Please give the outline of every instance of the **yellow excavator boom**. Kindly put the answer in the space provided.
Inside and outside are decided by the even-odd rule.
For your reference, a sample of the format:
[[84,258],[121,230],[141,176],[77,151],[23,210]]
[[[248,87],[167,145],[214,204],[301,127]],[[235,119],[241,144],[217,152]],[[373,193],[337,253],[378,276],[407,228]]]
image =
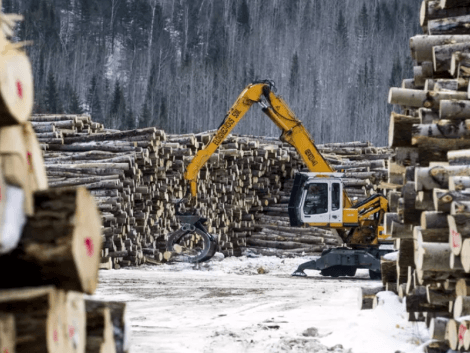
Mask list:
[[[184,175],[185,179],[190,182],[190,188],[192,197],[197,197],[197,176],[199,171],[242,118],[254,103],[260,103],[262,106],[262,110],[282,131],[280,138],[281,141],[286,142],[293,146],[297,151],[310,171],[317,172],[331,173],[335,171],[322,156],[316,147],[312,138],[301,122],[290,109],[284,100],[272,92],[273,85],[269,82],[251,84],[245,88],[227,114],[224,120],[215,134],[211,141],[204,149],[199,151],[188,166]],[[344,207],[349,208],[353,204],[345,191],[343,197]]]

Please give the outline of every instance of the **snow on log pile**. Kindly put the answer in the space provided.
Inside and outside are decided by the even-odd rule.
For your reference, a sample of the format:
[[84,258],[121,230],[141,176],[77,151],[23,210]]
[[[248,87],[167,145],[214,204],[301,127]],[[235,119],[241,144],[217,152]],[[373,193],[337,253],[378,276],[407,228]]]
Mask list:
[[398,254],[395,259],[382,259],[383,282],[406,299],[406,307],[410,321],[426,321],[433,341],[427,348],[427,352],[444,352],[448,349],[470,351],[470,322],[468,318],[470,311],[470,112],[470,63],[468,59],[470,54],[470,1],[439,0],[422,2],[420,23],[425,34],[410,38],[411,55],[415,62],[414,79],[405,79],[401,88],[390,88],[389,103],[402,107],[400,114],[393,112],[390,118],[389,144],[396,152],[389,164],[388,196],[390,212],[385,215],[385,232],[393,237]]
[[[91,120],[89,116],[66,115],[35,115],[31,120],[42,145],[50,187],[84,186],[94,195],[101,213],[104,239],[101,268],[113,268],[165,261],[172,255],[164,252],[166,236],[180,226],[175,216],[174,201],[182,198],[186,190],[183,173],[197,151],[205,147],[213,136],[213,132],[181,135],[170,135],[155,128],[149,128],[126,131],[109,130]],[[219,235],[219,250],[227,256],[241,254],[247,247],[259,253],[273,255],[292,255],[306,253],[317,253],[329,246],[340,244],[340,239],[327,230],[290,228],[287,215],[287,206],[295,172],[306,168],[294,148],[275,139],[250,136],[230,135],[199,172],[197,209],[210,221],[210,231]],[[387,177],[387,161],[391,154],[389,148],[376,148],[365,142],[318,145],[320,151],[334,168],[345,172],[344,184],[350,196],[359,201],[378,191],[377,185]]]
[[[3,68],[0,74],[0,191],[0,265],[2,269],[2,280],[0,284],[0,352],[22,353],[41,352],[65,353],[104,352],[128,353],[128,331],[125,327],[125,303],[93,302],[85,299],[84,294],[93,294],[97,286],[102,244],[100,215],[93,198],[85,188],[49,188],[41,147],[34,131],[34,126],[29,121],[33,102],[32,79],[30,63],[22,48],[22,43],[11,44],[6,37],[13,36],[13,30],[21,16],[0,14],[0,63]],[[51,134],[46,138],[53,143],[58,143],[59,136]],[[72,127],[64,124],[64,128]]]

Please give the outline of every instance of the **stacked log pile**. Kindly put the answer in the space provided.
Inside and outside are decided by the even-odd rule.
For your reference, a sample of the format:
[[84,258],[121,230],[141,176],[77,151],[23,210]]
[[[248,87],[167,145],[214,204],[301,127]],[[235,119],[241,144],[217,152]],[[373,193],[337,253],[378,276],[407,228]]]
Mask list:
[[[6,353],[29,353],[33,352],[82,353],[86,352],[119,353],[128,352],[127,342],[123,342],[128,333],[124,328],[125,304],[100,302],[99,307],[93,302],[85,299],[84,294],[93,294],[97,285],[102,243],[100,216],[93,197],[85,188],[65,188],[49,189],[40,144],[35,134],[33,125],[29,121],[33,99],[31,67],[28,59],[22,49],[23,43],[11,43],[8,39],[21,16],[0,14],[0,77],[0,265],[3,269],[0,294],[0,351]],[[51,135],[54,140],[59,138]]]
[[445,352],[450,348],[454,350],[469,351],[470,347],[469,321],[464,318],[470,314],[470,293],[467,286],[470,282],[470,242],[469,237],[470,203],[470,135],[468,131],[470,115],[465,107],[470,106],[468,56],[470,50],[469,19],[470,1],[423,1],[420,21],[425,35],[418,35],[410,39],[411,55],[415,62],[414,78],[404,80],[401,88],[390,88],[389,103],[402,107],[400,114],[393,112],[390,119],[389,146],[395,148],[396,153],[389,163],[388,195],[390,211],[385,217],[385,232],[393,237],[398,254],[396,261],[382,260],[383,283],[398,292],[399,296],[406,299],[406,307],[410,321],[425,321],[430,329],[431,339],[436,340],[427,347],[427,352]]
[[[166,236],[180,226],[175,216],[174,202],[186,194],[184,172],[196,152],[205,147],[213,136],[213,132],[182,135],[170,135],[161,130],[149,128],[126,131],[109,130],[91,120],[89,116],[55,115],[32,117],[32,124],[41,141],[50,187],[58,187],[83,185],[94,195],[102,215],[104,240],[101,268],[116,268],[168,260],[171,255],[164,252]],[[304,165],[294,148],[275,139],[233,135],[226,139],[200,172],[197,209],[210,221],[209,230],[219,235],[219,250],[228,256],[239,255],[247,246],[259,252],[274,255],[282,255],[319,252],[327,246],[339,244],[340,239],[327,230],[288,229],[287,205],[295,172],[303,169]],[[351,142],[352,143],[319,145],[320,151],[337,170],[345,172],[345,185],[350,196],[359,201],[378,191],[377,185],[387,177],[386,162],[391,153],[390,149],[376,148],[367,143]]]

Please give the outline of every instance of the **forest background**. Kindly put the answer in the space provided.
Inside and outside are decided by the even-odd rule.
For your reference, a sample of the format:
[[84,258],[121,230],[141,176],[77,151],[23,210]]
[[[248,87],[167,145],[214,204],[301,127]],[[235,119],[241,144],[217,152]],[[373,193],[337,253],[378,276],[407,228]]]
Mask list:
[[[89,113],[95,121],[104,122],[108,128],[125,129],[154,126],[170,133],[195,133],[217,128],[227,111],[247,84],[257,80],[270,79],[276,83],[277,90],[308,129],[317,143],[368,140],[379,146],[387,145],[388,118],[392,107],[386,103],[389,87],[401,85],[401,79],[412,77],[413,64],[410,58],[408,43],[410,37],[421,33],[418,16],[420,0],[3,0],[3,12],[23,14],[26,20],[19,25],[16,40],[33,40],[35,44],[27,49],[32,62],[34,72],[36,113]],[[257,109],[252,109],[233,132],[253,135],[278,136],[279,132],[272,122]]]

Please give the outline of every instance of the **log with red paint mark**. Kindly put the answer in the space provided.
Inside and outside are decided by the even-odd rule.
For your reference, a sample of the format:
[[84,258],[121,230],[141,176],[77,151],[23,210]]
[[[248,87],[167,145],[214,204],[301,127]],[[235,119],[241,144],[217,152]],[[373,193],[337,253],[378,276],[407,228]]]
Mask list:
[[29,218],[23,232],[18,249],[11,254],[0,257],[0,264],[6,268],[15,269],[5,273],[0,284],[1,288],[36,286],[52,284],[61,289],[72,290],[93,294],[97,285],[102,243],[101,232],[101,223],[97,207],[93,198],[85,188],[80,187],[76,189],[67,188],[42,191],[35,194],[35,214]]

